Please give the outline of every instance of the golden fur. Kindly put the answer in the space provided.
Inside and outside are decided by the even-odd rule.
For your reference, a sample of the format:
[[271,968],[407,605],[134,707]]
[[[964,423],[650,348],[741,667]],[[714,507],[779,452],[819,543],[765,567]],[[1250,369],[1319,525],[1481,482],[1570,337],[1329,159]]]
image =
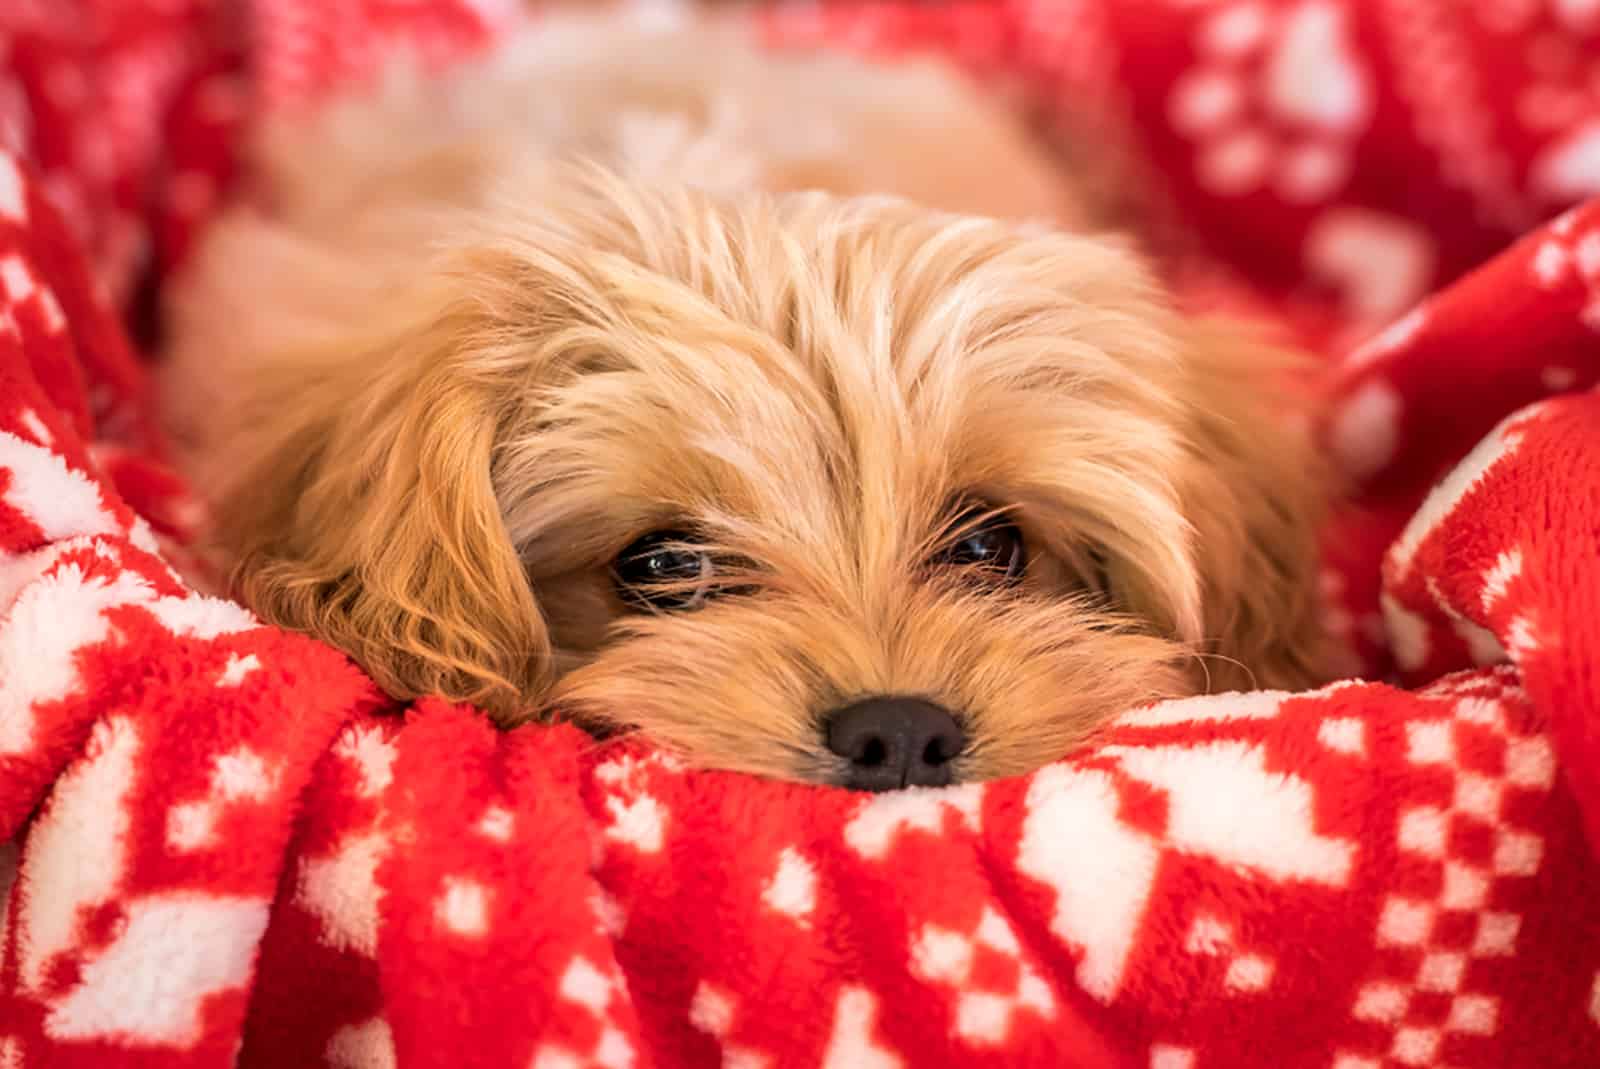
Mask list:
[[[826,712],[863,695],[922,695],[959,713],[970,743],[954,765],[957,780],[1019,773],[1063,754],[1117,711],[1158,697],[1253,685],[1298,686],[1318,673],[1314,536],[1320,508],[1308,445],[1284,417],[1283,359],[1233,328],[1182,319],[1122,243],[1000,218],[1063,217],[1070,201],[998,113],[934,68],[883,72],[819,56],[773,62],[705,29],[671,47],[632,47],[613,28],[588,26],[570,65],[507,60],[429,98],[418,81],[267,136],[255,198],[218,225],[177,294],[165,387],[176,430],[202,485],[226,488],[214,512],[243,597],[265,618],[344,648],[396,696],[438,693],[479,703],[504,725],[551,713],[597,728],[636,728],[699,764],[836,783],[844,765],[823,743]],[[718,578],[736,590],[690,613],[635,612],[615,592],[611,562],[637,536],[662,527],[694,530],[733,564]],[[928,563],[955,510],[976,501],[1015,517],[1027,541],[1030,568],[1017,587],[974,584]],[[971,174],[910,161],[980,130],[993,151]],[[615,149],[619,114],[661,126],[662,150],[643,162]],[[535,96],[564,119],[506,119]],[[724,130],[709,117],[728,98],[744,112]],[[817,123],[805,153],[780,134]],[[932,92],[940,104],[890,130]],[[731,185],[714,160],[746,160]],[[838,90],[797,104],[796,85]],[[915,198],[842,197],[871,188]],[[1016,163],[1004,181],[989,178],[998,159]]]

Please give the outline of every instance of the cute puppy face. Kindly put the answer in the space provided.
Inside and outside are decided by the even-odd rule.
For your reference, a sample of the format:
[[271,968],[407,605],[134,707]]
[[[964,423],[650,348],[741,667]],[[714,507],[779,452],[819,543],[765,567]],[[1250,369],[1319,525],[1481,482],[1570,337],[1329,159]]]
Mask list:
[[869,788],[973,780],[1025,771],[1062,755],[1118,711],[1153,699],[1227,686],[1299,684],[1315,673],[1313,496],[1305,444],[1276,421],[1275,360],[1246,339],[1177,318],[1127,251],[1103,241],[930,212],[901,202],[803,195],[725,199],[570,175],[483,222],[371,336],[346,338],[281,368],[273,433],[253,443],[257,463],[219,512],[245,595],[267,618],[341,646],[398,696],[439,693],[480,703],[505,725],[549,714],[602,730],[638,730],[696,764]]

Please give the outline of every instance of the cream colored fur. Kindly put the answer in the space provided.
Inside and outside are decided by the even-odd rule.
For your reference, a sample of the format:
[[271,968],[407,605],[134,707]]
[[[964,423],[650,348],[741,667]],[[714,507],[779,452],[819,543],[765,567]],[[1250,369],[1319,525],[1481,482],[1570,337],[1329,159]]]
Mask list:
[[[1210,686],[1297,685],[1317,676],[1314,533],[1320,507],[1307,444],[1283,421],[1282,358],[1233,329],[1183,320],[1124,245],[1028,221],[1073,221],[1071,191],[993,105],[933,64],[880,69],[832,56],[771,57],[717,27],[663,40],[580,19],[528,35],[488,65],[444,82],[399,74],[384,91],[263,134],[253,193],[217,225],[176,292],[164,389],[175,432],[201,486],[218,487],[217,535],[245,598],[268,619],[343,647],[397,696],[437,692],[480,703],[503,723],[556,714],[598,729],[639,729],[698,763],[790,777],[837,781],[842,763],[822,744],[827,710],[875,693],[923,695],[959,713],[971,742],[954,767],[966,780],[1023,771],[1062,754],[1121,708]],[[615,592],[611,562],[641,533],[691,527],[723,553],[736,594],[687,613],[633,612]],[[928,565],[953,511],[975,500],[1014,516],[1026,536],[1031,566],[1017,588],[976,585]]]

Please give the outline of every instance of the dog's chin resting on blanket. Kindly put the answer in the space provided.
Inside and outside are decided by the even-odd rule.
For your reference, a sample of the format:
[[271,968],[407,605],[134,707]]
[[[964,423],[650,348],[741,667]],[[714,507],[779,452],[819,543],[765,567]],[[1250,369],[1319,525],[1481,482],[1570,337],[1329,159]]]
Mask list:
[[1309,446],[1286,413],[1285,360],[1236,329],[1178,316],[1126,243],[1076,234],[1069,189],[998,109],[939,68],[915,62],[877,68],[832,55],[769,55],[714,26],[660,38],[602,22],[553,22],[466,71],[432,77],[399,72],[376,91],[261,131],[252,186],[211,233],[174,292],[162,391],[181,456],[214,499],[215,539],[245,600],[266,619],[341,647],[397,697],[437,693],[479,704],[503,724],[558,715],[599,731],[636,729],[698,764],[875,789],[1018,774],[1060,756],[1120,710],[1165,696],[1250,685],[1297,686],[1319,674],[1314,539],[1321,506]]

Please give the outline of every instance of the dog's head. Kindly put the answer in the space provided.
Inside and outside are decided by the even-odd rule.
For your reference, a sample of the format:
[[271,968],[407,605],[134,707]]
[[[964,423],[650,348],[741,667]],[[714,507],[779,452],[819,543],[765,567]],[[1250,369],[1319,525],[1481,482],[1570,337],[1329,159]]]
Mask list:
[[1066,752],[1117,710],[1217,685],[1293,683],[1306,678],[1314,651],[1314,500],[1305,447],[1280,421],[1266,381],[1281,369],[1256,345],[1176,317],[1131,254],[1105,241],[929,212],[900,202],[803,195],[723,201],[687,191],[649,192],[597,176],[529,194],[537,209],[499,209],[371,337],[290,367],[257,461],[219,511],[246,598],[267,618],[343,647],[395,694],[439,693],[480,703],[505,724],[550,711],[595,728],[639,730],[698,764],[872,787],[983,778],[1026,770]]

